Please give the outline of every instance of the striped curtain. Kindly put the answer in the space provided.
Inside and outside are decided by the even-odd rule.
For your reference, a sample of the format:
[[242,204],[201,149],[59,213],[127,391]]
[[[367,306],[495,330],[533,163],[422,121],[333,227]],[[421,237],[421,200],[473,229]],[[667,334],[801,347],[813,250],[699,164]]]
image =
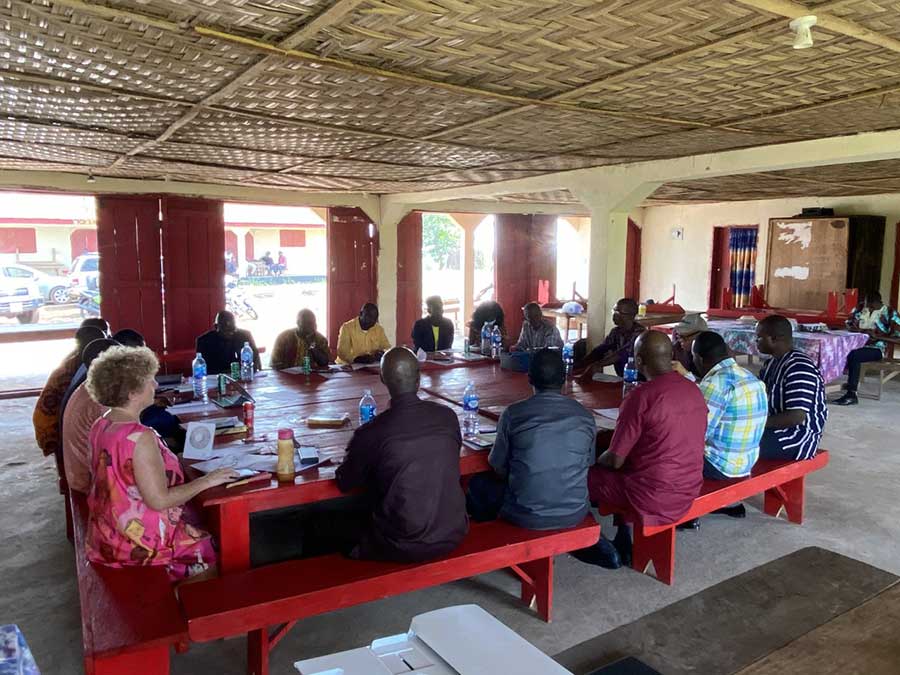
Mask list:
[[755,268],[757,252],[758,228],[730,228],[729,246],[731,263],[730,278],[730,285],[732,290],[735,307],[744,307],[749,304],[751,289],[755,282]]

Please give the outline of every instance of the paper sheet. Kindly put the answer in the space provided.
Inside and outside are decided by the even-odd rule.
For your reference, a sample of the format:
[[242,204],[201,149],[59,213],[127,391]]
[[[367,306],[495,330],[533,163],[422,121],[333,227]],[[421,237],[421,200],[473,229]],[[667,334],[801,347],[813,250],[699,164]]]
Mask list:
[[190,402],[173,405],[167,408],[169,412],[176,415],[181,414],[211,412],[219,410],[218,406],[211,402],[205,403],[201,401],[192,401]]
[[380,370],[380,363],[377,362],[369,364],[355,363],[350,365],[353,371],[356,371],[367,368],[372,368]]
[[603,373],[595,373],[593,376],[593,381],[597,382],[612,383],[618,383],[624,381],[621,377],[614,375]]
[[605,408],[601,409],[594,409],[595,413],[601,416],[614,421],[618,420],[619,414],[619,408]]

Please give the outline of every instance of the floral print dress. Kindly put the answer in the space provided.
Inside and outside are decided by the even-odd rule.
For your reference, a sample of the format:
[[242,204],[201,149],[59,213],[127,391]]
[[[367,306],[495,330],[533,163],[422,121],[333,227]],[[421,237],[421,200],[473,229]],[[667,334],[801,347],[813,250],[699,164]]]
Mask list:
[[[174,582],[207,570],[216,560],[211,536],[192,522],[184,506],[178,506],[159,511],[152,509],[144,502],[136,485],[133,467],[133,458],[136,442],[128,437],[153,430],[137,422],[114,422],[102,416],[93,425],[90,435],[92,480],[88,501],[90,512],[86,542],[87,554],[91,561],[116,567],[152,565],[164,565]],[[184,478],[180,462],[160,438],[156,436],[169,487],[184,484]]]

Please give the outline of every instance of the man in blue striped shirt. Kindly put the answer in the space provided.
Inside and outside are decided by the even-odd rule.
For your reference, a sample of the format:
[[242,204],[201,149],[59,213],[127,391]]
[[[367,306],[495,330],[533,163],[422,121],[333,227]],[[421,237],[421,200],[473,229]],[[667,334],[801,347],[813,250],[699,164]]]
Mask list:
[[756,329],[756,344],[759,352],[772,356],[761,369],[760,378],[766,385],[769,403],[769,413],[760,447],[760,457],[764,459],[799,460],[810,459],[815,456],[827,418],[823,379],[817,367],[805,353],[793,349],[792,325],[784,316],[772,315],[759,322]]

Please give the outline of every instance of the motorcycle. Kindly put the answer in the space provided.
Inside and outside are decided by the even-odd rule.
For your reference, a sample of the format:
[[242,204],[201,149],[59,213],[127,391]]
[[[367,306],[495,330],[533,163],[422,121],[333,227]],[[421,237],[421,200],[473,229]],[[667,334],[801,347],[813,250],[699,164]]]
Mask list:
[[236,318],[240,319],[247,318],[251,320],[258,320],[258,313],[246,297],[243,290],[238,287],[237,283],[233,281],[229,281],[226,285],[226,309],[234,314]]
[[100,303],[101,299],[99,291],[86,289],[82,289],[80,293],[77,302],[82,318],[96,317],[100,317]]

